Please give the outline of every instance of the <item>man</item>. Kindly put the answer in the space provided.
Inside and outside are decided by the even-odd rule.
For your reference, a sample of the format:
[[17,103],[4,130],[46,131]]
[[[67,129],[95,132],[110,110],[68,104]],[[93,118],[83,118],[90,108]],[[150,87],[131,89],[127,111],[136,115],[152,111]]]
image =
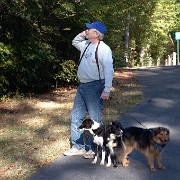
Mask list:
[[80,155],[84,155],[85,158],[93,158],[94,153],[91,146],[89,146],[89,150],[86,154],[85,145],[83,136],[83,132],[78,131],[76,127],[79,127],[86,116],[88,112],[90,118],[102,124],[102,118],[103,100],[107,100],[109,97],[114,73],[113,64],[112,53],[110,47],[103,42],[102,40],[106,31],[106,26],[100,22],[96,21],[93,23],[86,23],[87,30],[80,33],[73,39],[72,43],[81,53],[79,65],[77,75],[80,82],[76,95],[72,112],[71,113],[71,140],[72,148],[64,153],[64,155],[69,156]]

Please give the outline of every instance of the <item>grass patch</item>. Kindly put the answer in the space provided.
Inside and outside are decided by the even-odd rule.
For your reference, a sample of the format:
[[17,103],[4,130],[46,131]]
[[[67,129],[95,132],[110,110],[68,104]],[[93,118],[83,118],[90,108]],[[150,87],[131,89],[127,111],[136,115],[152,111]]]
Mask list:
[[[0,145],[1,149],[0,154],[0,175],[1,179],[15,180],[14,179],[22,180],[26,179],[40,168],[49,164],[63,154],[65,150],[69,149],[70,129],[70,123],[69,116],[72,108],[76,90],[76,88],[62,88],[47,94],[36,97],[16,99],[12,99],[5,102],[0,102]],[[130,110],[135,106],[142,101],[142,93],[136,80],[132,76],[132,72],[129,70],[116,70],[113,82],[113,87],[110,98],[105,104],[105,113],[104,121],[114,120],[120,117],[120,113],[126,112]]]

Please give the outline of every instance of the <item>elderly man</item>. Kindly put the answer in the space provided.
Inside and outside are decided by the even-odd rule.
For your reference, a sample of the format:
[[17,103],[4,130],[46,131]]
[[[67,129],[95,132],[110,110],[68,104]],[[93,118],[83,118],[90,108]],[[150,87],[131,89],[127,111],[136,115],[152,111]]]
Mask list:
[[85,146],[83,135],[83,132],[78,131],[76,127],[79,127],[86,116],[88,114],[91,118],[97,122],[102,123],[103,100],[107,100],[109,97],[114,73],[113,64],[112,53],[110,47],[103,42],[102,40],[106,31],[106,26],[100,22],[96,21],[92,23],[86,23],[87,30],[80,33],[73,39],[72,44],[81,52],[80,57],[77,75],[80,81],[74,102],[74,105],[71,114],[71,142],[72,148],[63,154],[67,156],[82,155],[86,158],[93,158],[93,149],[91,145],[92,143],[92,139],[90,140],[87,151],[86,153]]

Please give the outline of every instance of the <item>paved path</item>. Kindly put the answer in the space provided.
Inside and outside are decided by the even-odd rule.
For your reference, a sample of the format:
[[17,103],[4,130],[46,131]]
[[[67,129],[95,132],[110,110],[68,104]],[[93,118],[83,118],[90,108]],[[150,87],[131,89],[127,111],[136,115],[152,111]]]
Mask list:
[[157,172],[150,172],[147,162],[144,156],[135,150],[130,156],[130,166],[126,168],[119,166],[118,170],[111,167],[107,168],[98,164],[91,164],[91,160],[86,160],[79,156],[69,157],[62,156],[49,166],[47,168],[41,169],[28,180],[118,180],[116,179],[129,180],[176,180],[180,180],[180,146],[180,66],[175,66],[173,67],[166,67],[150,68],[135,70],[134,74],[137,78],[142,86],[142,90],[144,91],[144,99],[143,103],[134,108],[130,113],[124,115],[119,119],[124,127],[131,126],[142,126],[135,121],[135,119],[141,122],[144,126],[149,127],[164,126],[169,128],[171,133],[170,136],[171,138],[169,143],[162,154],[162,161],[167,169],[162,171],[157,168]]

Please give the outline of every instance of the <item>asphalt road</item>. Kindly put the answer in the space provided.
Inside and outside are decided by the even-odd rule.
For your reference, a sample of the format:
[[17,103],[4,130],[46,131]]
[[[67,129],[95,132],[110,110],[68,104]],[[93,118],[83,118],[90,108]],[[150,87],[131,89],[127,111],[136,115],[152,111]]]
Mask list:
[[162,161],[167,170],[159,170],[155,162],[156,172],[151,172],[147,164],[146,158],[141,153],[134,151],[130,156],[130,167],[125,168],[120,165],[116,170],[112,167],[99,166],[99,160],[97,165],[91,164],[92,159],[85,159],[80,156],[75,156],[71,157],[61,156],[53,163],[47,167],[39,170],[36,174],[29,178],[29,180],[118,180],[116,179],[128,180],[180,180],[180,154],[179,156],[180,148],[180,66],[174,66],[170,67],[161,67],[149,68],[134,70],[134,74],[141,85],[144,95],[144,101],[133,109],[133,110],[124,115],[119,119],[124,127],[131,126],[143,127],[137,121],[141,122],[147,128],[162,126],[166,127],[170,129],[170,141],[167,145],[162,153]]

